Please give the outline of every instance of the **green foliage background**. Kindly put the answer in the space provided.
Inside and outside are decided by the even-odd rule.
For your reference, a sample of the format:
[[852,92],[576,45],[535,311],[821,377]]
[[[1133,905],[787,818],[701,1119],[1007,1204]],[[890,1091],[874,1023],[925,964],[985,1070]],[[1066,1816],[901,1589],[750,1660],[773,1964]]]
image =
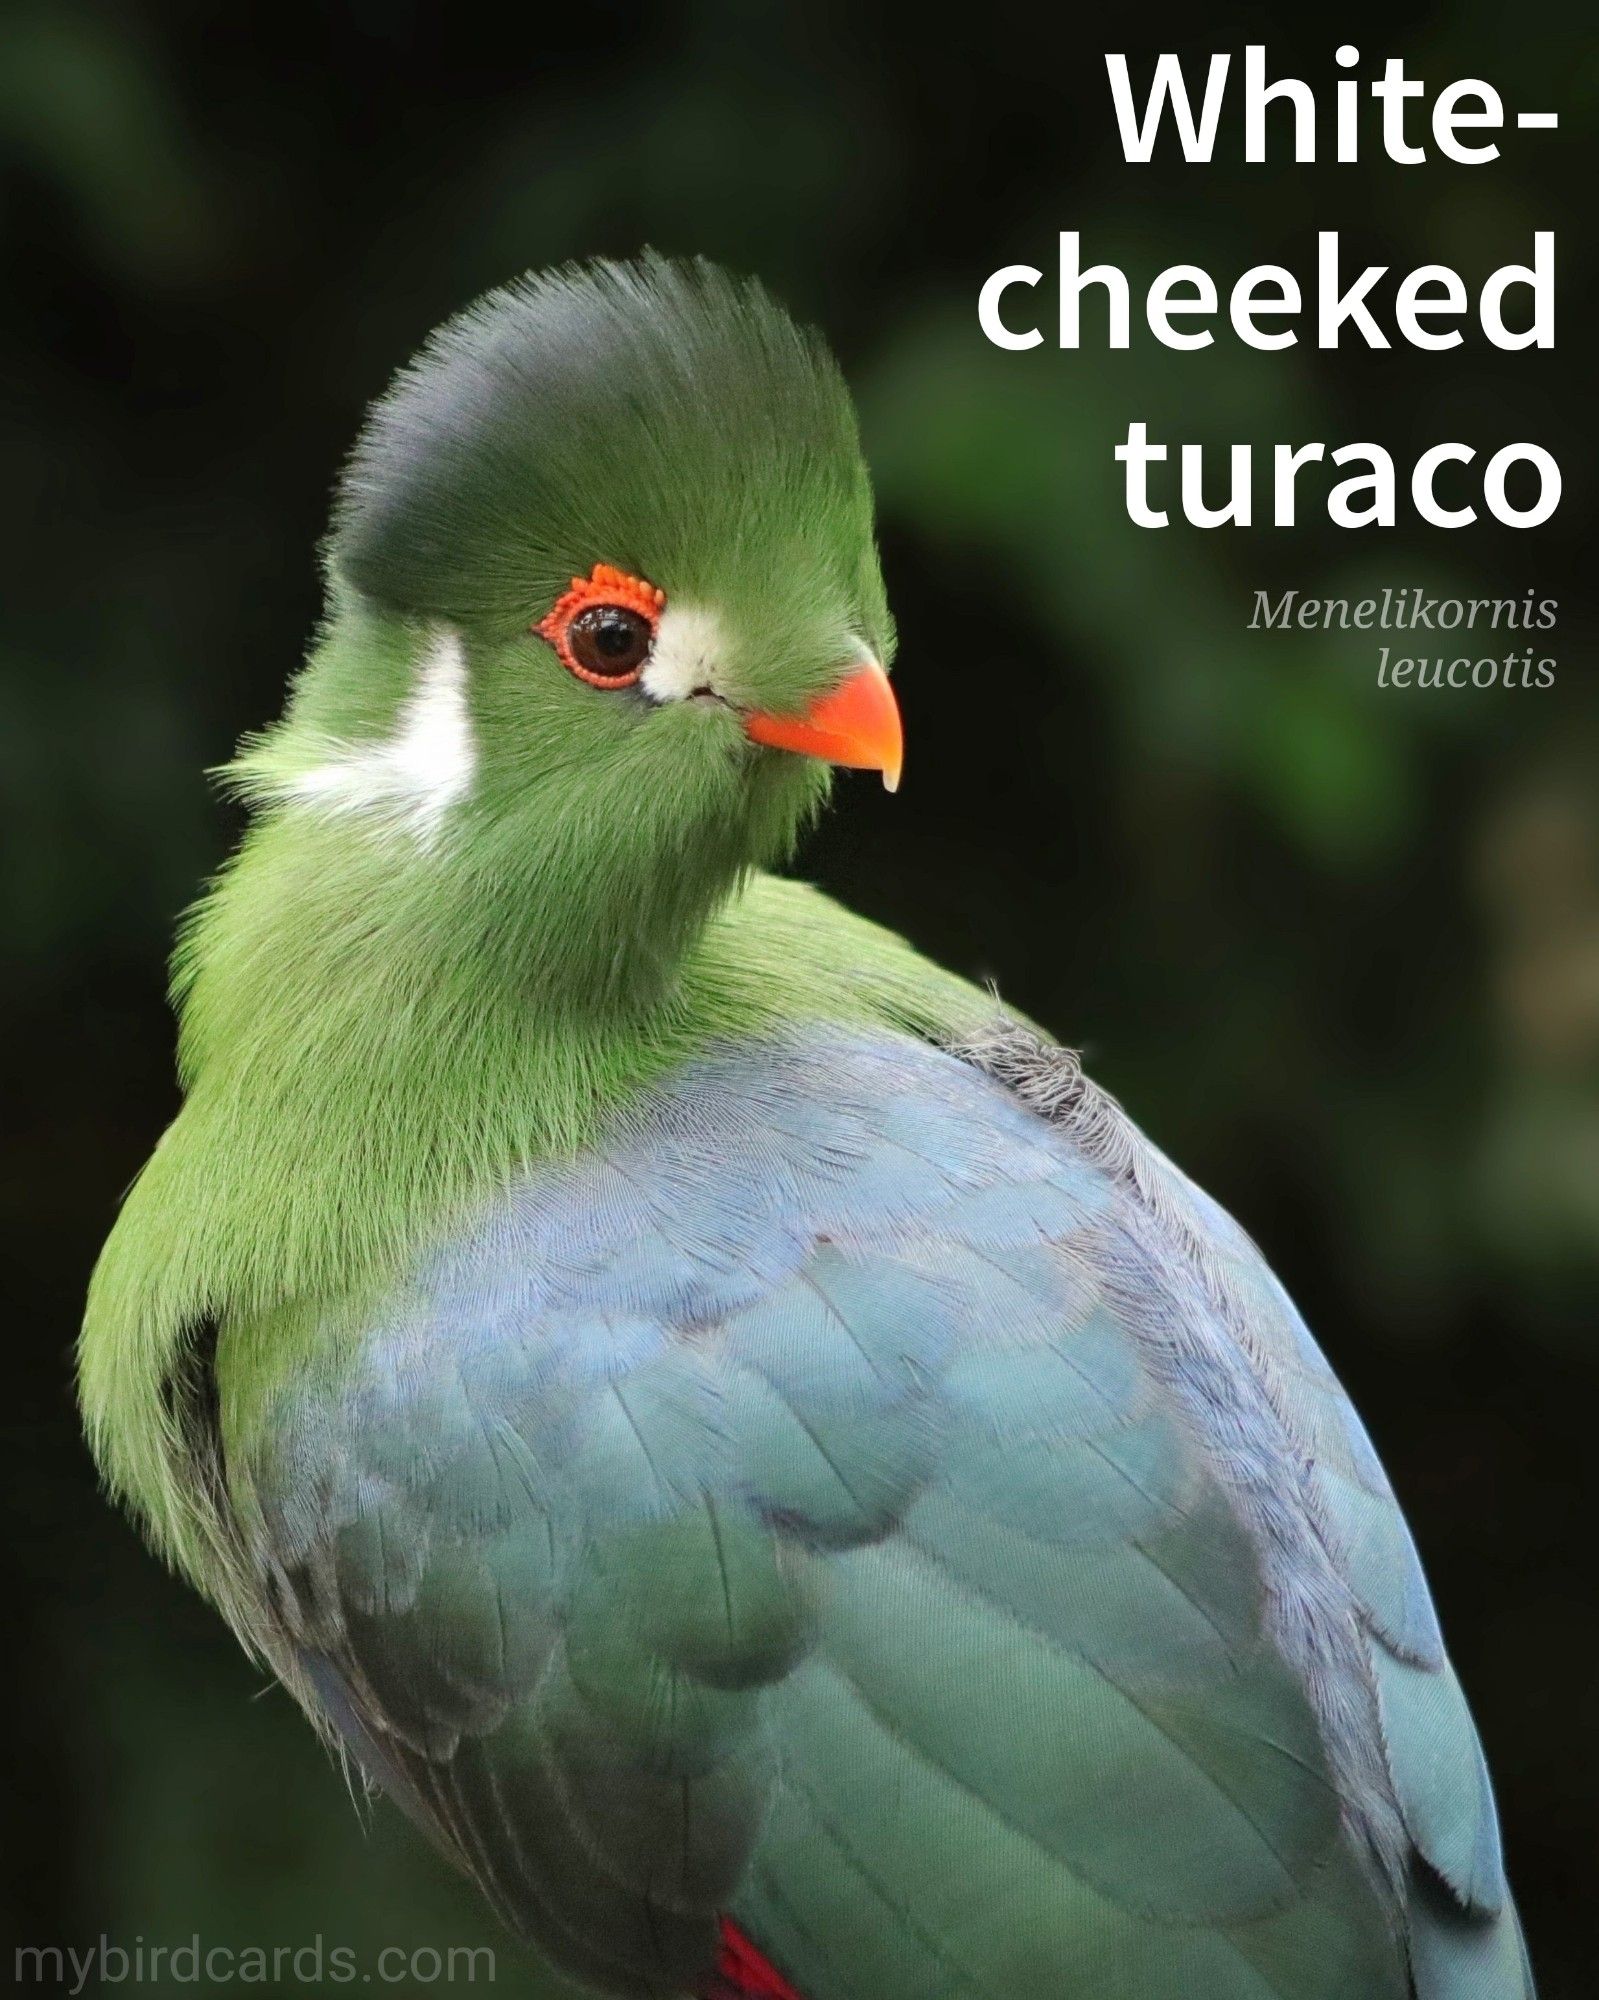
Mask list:
[[[1599,1259],[1599,703],[1592,665],[1593,33],[1574,6],[1355,4],[1278,21],[1249,6],[1145,10],[1136,25],[986,8],[957,24],[828,1],[496,12],[367,4],[318,11],[10,4],[0,8],[0,423],[5,441],[0,668],[11,1392],[4,1400],[12,1782],[9,1875],[25,1940],[354,1946],[499,1942],[488,1922],[386,1809],[366,1833],[307,1731],[97,1499],[69,1406],[68,1349],[93,1251],[174,1099],[161,965],[174,916],[224,851],[231,825],[200,774],[273,710],[318,609],[313,557],[331,475],[368,398],[441,315],[524,266],[649,242],[754,269],[834,337],[858,390],[879,492],[911,757],[898,801],[856,783],[806,859],[816,877],[1084,1045],[1099,1077],[1260,1237],[1360,1400],[1414,1520],[1495,1767],[1533,1950],[1551,1996],[1591,1991],[1587,1906],[1595,1858],[1595,1266]],[[1224,334],[1207,353],[996,353],[976,330],[976,287],[1002,261],[1049,265],[1062,227],[1136,274],[1184,259],[1229,275],[1268,258],[1308,271],[1318,227],[1343,231],[1346,261],[1451,262],[1476,279],[1558,230],[1560,340],[1552,353],[1250,353]],[[1510,134],[1495,166],[1126,166],[1116,144],[1101,54],[1236,49],[1258,36],[1276,70],[1330,83],[1335,45],[1400,54],[1429,82],[1486,76],[1515,108],[1558,110],[1558,134]],[[1135,416],[1173,444],[1372,439],[1407,463],[1439,438],[1550,444],[1566,473],[1562,510],[1542,531],[1134,529],[1110,450]],[[1255,588],[1356,595],[1384,586],[1558,598],[1557,684],[1543,692],[1378,690],[1377,635],[1248,633]],[[532,1991],[507,1943],[497,1988]],[[262,1991],[339,1990],[292,1970]]]

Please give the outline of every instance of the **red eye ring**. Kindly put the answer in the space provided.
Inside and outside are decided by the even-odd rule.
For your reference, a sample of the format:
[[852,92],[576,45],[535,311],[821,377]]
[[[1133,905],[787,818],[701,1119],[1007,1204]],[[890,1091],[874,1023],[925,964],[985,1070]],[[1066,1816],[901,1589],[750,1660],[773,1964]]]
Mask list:
[[[571,588],[559,598],[548,614],[533,629],[553,647],[564,666],[580,680],[599,688],[618,688],[638,682],[648,657],[647,643],[652,643],[666,599],[663,590],[610,565],[597,563],[587,578],[573,577]],[[586,613],[612,610],[628,621],[641,621],[647,628],[646,649],[637,661],[612,674],[579,658],[574,645],[574,623]]]

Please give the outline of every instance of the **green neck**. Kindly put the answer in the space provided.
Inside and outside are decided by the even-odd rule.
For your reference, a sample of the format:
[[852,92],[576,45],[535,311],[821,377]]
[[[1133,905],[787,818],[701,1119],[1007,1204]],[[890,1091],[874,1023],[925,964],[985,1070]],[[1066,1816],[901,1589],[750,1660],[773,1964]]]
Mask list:
[[[570,985],[549,989],[534,934],[520,927],[513,910],[455,894],[448,869],[426,896],[400,887],[356,827],[340,819],[290,827],[288,814],[259,828],[190,931],[180,959],[186,1104],[132,1198],[143,1214],[141,1250],[177,1309],[258,1310],[291,1295],[337,1296],[386,1274],[455,1212],[525,1164],[580,1148],[608,1112],[709,1042],[807,1020],[898,1023],[929,1034],[961,1030],[987,1010],[983,996],[916,956],[904,943],[802,887],[759,874],[729,892],[680,949],[647,934],[649,979],[636,976],[630,1005],[605,992],[585,1007]],[[165,1262],[149,1239],[171,1227]],[[352,876],[370,869],[363,894]]]

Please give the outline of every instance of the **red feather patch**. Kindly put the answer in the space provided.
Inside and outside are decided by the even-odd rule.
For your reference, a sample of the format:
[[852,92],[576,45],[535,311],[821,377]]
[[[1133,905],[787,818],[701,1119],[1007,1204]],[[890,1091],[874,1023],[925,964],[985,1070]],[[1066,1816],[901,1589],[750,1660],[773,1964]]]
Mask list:
[[720,1921],[722,1943],[715,1972],[702,1994],[702,2000],[803,2000],[798,1992],[729,1918],[723,1916]]

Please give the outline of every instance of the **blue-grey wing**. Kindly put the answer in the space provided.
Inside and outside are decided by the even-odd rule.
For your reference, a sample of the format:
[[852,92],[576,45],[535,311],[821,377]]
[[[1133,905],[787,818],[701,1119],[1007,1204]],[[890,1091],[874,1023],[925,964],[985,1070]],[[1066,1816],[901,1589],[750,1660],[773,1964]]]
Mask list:
[[1272,1390],[1304,1452],[1306,1488],[1316,1521],[1359,1610],[1377,1701],[1386,1766],[1412,1851],[1409,1922],[1419,1995],[1531,1993],[1531,1980],[1506,1880],[1497,1815],[1488,1769],[1465,1696],[1448,1658],[1417,1550],[1366,1428],[1292,1303],[1244,1233],[1216,1205],[1189,1188],[1227,1288],[1274,1385]]
[[512,1188],[374,1311],[352,1314],[229,1459],[253,1512],[263,1591],[328,1716],[366,1766],[471,1870],[511,1924],[605,1991],[693,1991],[714,1955],[717,1913],[731,1910],[811,2000],[1046,2000],[1090,1990],[1098,2000],[1399,2000],[1413,1976],[1422,2000],[1518,2000],[1525,1988],[1481,1758],[1388,1484],[1327,1366],[1243,1235],[1156,1156],[1060,1056],[1012,1042],[986,1067],[902,1038],[812,1034],[709,1056],[633,1109],[587,1155]]

